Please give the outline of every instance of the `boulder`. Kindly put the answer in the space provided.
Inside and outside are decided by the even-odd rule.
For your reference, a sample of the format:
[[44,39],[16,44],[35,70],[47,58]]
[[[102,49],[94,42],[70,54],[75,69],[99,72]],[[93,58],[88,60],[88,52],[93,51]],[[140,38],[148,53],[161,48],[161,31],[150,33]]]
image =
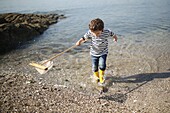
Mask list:
[[3,54],[13,49],[14,49],[24,42],[32,39],[37,36],[41,34],[51,25],[58,22],[58,18],[59,19],[65,18],[64,15],[52,14],[27,14],[11,13],[7,13],[5,14],[0,14],[0,54]]

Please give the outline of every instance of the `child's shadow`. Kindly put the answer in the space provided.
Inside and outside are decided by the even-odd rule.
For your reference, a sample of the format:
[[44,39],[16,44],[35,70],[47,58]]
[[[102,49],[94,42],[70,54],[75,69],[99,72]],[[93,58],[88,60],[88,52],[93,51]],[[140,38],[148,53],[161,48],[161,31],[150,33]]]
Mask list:
[[166,72],[164,73],[150,73],[140,74],[124,77],[113,77],[115,76],[106,77],[106,81],[108,81],[107,84],[109,86],[113,86],[111,85],[115,82],[116,84],[116,82],[121,83],[121,82],[126,83],[139,83],[148,82],[153,80],[157,78],[163,78],[161,79],[165,78],[169,78],[170,76],[170,72]]
[[106,82],[107,90],[109,90],[109,88],[113,86],[113,83],[140,83],[140,84],[126,92],[127,93],[120,94],[122,93],[118,93],[111,95],[107,95],[100,97],[100,99],[104,99],[112,101],[120,102],[121,103],[125,102],[127,98],[127,94],[134,91],[135,90],[142,86],[146,84],[150,81],[155,80],[153,79],[158,79],[169,78],[170,76],[170,72],[166,72],[162,73],[150,73],[140,74],[124,77],[116,77],[112,76],[106,77]]

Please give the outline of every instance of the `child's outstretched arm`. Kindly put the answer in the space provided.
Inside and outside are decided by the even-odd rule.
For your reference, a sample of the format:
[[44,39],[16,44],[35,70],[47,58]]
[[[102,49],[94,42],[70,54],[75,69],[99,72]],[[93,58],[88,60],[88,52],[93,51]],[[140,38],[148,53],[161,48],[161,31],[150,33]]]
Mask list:
[[117,38],[116,34],[114,36],[113,34],[113,39],[116,43],[117,42]]
[[84,37],[82,38],[76,42],[76,45],[78,46],[82,45],[80,44],[85,41]]

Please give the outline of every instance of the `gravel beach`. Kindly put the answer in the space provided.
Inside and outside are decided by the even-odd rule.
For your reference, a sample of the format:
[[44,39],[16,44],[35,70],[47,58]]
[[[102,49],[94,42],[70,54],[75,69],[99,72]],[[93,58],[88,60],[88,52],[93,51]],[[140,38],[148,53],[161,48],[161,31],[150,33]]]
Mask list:
[[[110,40],[110,45],[109,54],[108,58],[106,75],[107,91],[101,95],[92,81],[91,76],[91,67],[90,56],[88,50],[88,48],[84,49],[78,48],[69,52],[58,58],[54,60],[54,66],[48,73],[41,75],[32,67],[28,65],[31,60],[35,60],[35,54],[31,56],[32,59],[30,60],[30,56],[22,56],[12,59],[4,61],[8,56],[1,57],[0,70],[1,70],[0,77],[0,112],[4,113],[7,112],[39,112],[74,113],[107,113],[105,112],[114,113],[168,113],[170,108],[170,74],[169,70],[170,62],[170,54],[167,52],[161,56],[156,54],[155,53],[153,57],[150,53],[150,57],[143,56],[142,52],[136,51],[130,54],[124,49],[119,48],[119,44],[115,44]],[[143,50],[147,55],[147,50]],[[22,62],[17,60],[24,59]],[[43,58],[40,53],[39,57]],[[118,40],[122,40],[120,36]],[[122,44],[122,46],[126,46],[126,44]],[[163,50],[167,48],[159,48]],[[134,50],[132,48],[128,50]],[[132,47],[136,48],[135,45]],[[6,65],[3,63],[6,62]],[[154,51],[152,47],[151,49]]]

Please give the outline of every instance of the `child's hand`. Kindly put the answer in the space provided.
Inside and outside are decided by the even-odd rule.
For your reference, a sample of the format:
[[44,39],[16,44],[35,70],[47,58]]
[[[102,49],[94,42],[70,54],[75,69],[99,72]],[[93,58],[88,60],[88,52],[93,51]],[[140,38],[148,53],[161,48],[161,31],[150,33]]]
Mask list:
[[114,34],[113,38],[116,43],[117,41],[117,36],[115,35]]
[[82,45],[81,44],[80,40],[76,42],[76,45],[78,46]]
[[76,45],[79,46],[83,43],[85,42],[84,38],[81,38],[80,40],[76,42]]

